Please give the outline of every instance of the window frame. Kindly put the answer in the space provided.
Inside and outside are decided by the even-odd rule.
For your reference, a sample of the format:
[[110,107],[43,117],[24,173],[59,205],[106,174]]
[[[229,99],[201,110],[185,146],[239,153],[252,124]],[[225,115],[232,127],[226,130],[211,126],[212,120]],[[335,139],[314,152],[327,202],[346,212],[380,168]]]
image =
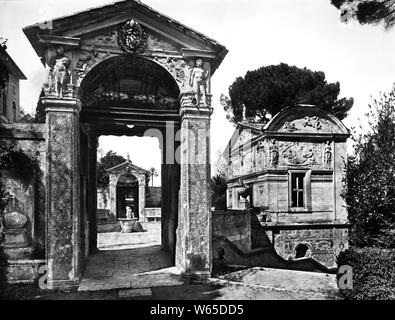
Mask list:
[[[294,170],[289,170],[288,173],[288,208],[289,212],[294,213],[306,212],[310,212],[312,211],[311,200],[311,170],[296,169]],[[304,174],[303,191],[303,207],[296,207],[292,206],[292,176],[296,174]]]

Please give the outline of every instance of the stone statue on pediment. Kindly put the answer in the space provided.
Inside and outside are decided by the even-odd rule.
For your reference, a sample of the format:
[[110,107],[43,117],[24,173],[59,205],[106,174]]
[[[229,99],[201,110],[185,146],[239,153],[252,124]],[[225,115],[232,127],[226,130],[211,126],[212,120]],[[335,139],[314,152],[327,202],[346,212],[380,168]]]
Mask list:
[[269,147],[270,160],[269,165],[272,166],[277,166],[279,158],[279,153],[277,145],[276,140],[273,139],[270,144]]
[[69,58],[64,55],[64,51],[63,47],[58,47],[56,50],[56,54],[51,61],[50,68],[49,81],[51,85],[50,93],[53,90],[57,96],[62,98],[64,93],[67,89],[67,85],[69,82],[70,76],[70,72],[69,70],[71,62]]
[[324,166],[325,168],[329,168],[331,167],[332,159],[332,148],[330,142],[331,141],[327,141],[324,148]]
[[203,69],[203,61],[202,59],[198,59],[197,58],[195,67],[194,67],[190,76],[190,80],[189,82],[192,87],[195,94],[196,102],[196,106],[200,106],[200,97],[202,98],[204,107],[205,106],[207,106],[207,100],[206,96],[207,92],[207,82],[206,82],[208,75],[208,71]]

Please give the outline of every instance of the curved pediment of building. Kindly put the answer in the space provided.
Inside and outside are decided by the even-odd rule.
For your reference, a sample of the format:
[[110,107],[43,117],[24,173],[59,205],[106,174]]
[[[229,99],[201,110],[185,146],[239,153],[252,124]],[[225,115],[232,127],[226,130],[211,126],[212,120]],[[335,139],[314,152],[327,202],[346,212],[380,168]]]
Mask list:
[[349,131],[341,121],[332,114],[317,106],[307,105],[298,105],[296,106],[288,107],[284,109],[271,119],[271,121],[265,126],[264,131],[269,132],[289,133],[296,134],[343,134],[348,135]]

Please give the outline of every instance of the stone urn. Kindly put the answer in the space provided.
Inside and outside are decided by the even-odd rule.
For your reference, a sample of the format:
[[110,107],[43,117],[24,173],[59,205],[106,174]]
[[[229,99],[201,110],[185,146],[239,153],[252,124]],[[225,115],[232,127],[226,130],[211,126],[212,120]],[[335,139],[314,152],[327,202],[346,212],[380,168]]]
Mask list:
[[20,212],[14,211],[10,211],[12,212],[7,212],[3,214],[3,218],[2,220],[4,228],[4,248],[11,248],[26,247],[30,245],[30,243],[25,225],[26,225],[28,221],[28,217],[24,214]]
[[121,227],[121,232],[124,233],[131,233],[133,229],[134,220],[137,220],[135,219],[129,219],[125,218],[127,219],[119,219],[119,220]]
[[7,213],[6,212],[3,216],[3,225],[8,229],[20,229],[24,227],[27,222],[27,216],[19,212],[15,211]]
[[139,222],[137,218],[120,218],[119,220],[121,227],[121,233],[142,232],[140,231],[143,231],[142,225]]

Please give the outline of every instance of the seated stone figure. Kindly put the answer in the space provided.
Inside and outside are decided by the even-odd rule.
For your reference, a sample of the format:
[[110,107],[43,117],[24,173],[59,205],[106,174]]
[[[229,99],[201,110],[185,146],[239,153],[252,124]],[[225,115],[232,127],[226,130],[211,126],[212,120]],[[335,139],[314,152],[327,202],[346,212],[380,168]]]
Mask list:
[[127,219],[131,219],[135,218],[134,214],[130,206],[126,206],[126,217]]

